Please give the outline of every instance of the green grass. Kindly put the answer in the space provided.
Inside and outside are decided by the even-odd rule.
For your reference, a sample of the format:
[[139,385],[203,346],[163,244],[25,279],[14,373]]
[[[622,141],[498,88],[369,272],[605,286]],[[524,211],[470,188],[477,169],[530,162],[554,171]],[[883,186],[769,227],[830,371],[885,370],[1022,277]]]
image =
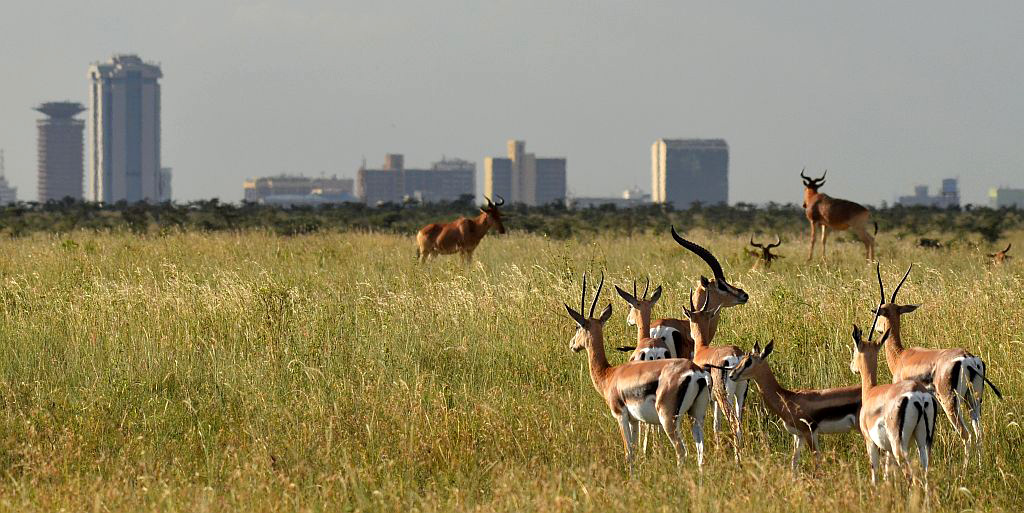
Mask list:
[[[983,422],[987,436],[985,463],[961,469],[962,449],[946,419],[940,416],[928,497],[898,481],[871,487],[863,443],[858,433],[823,437],[824,456],[818,471],[805,458],[799,476],[789,473],[790,437],[752,391],[748,403],[742,464],[734,464],[728,444],[709,434],[705,470],[679,469],[664,435],[628,480],[616,424],[590,383],[585,357],[567,349],[574,327],[561,305],[578,301],[581,272],[607,273],[603,301],[616,309],[605,333],[609,345],[632,340],[636,332],[625,325],[625,306],[610,286],[648,275],[666,290],[655,316],[679,316],[688,289],[708,268],[666,236],[555,241],[533,236],[487,237],[468,269],[452,258],[416,266],[412,237],[330,234],[289,238],[254,231],[238,235],[177,234],[158,238],[78,233],[62,237],[39,235],[0,243],[0,510],[11,511],[466,511],[904,511],[1021,510],[1024,506],[1022,409],[1024,280],[1020,263],[993,270],[977,250],[927,251],[882,234],[879,254],[890,289],[911,261],[916,265],[900,299],[924,305],[904,321],[905,339],[916,346],[961,346],[985,358],[1006,402],[987,392]],[[752,272],[742,238],[698,232],[690,235],[719,254],[733,282],[751,293],[751,303],[725,311],[716,341],[742,345],[777,340],[772,366],[787,387],[823,387],[857,382],[848,369],[851,323],[870,324],[868,310],[878,298],[872,270],[855,243],[831,241],[831,262],[806,264],[804,242],[786,243],[772,273]],[[1024,247],[1023,233],[1010,238]]]

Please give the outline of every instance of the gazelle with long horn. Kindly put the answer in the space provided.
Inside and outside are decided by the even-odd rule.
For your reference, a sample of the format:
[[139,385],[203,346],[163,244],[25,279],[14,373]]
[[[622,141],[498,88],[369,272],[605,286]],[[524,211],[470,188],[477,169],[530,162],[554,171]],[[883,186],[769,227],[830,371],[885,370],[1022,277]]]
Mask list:
[[933,440],[936,408],[934,395],[921,382],[913,380],[901,380],[891,384],[877,385],[877,369],[878,351],[891,335],[887,331],[877,343],[863,340],[860,328],[854,324],[852,335],[854,340],[853,358],[850,364],[851,371],[861,374],[861,407],[858,420],[859,427],[865,442],[871,465],[871,480],[875,484],[880,455],[892,456],[908,478],[913,477],[908,454],[910,441],[916,441],[926,489],[930,453]]
[[754,380],[760,390],[767,408],[780,418],[793,437],[794,446],[791,464],[793,471],[797,469],[798,458],[804,446],[809,447],[817,467],[819,453],[818,434],[843,433],[857,429],[861,398],[861,385],[856,385],[836,388],[822,389],[788,390],[779,384],[767,360],[773,351],[774,345],[772,340],[762,351],[758,342],[736,365],[730,373],[730,379],[735,382]]
[[911,348],[905,347],[901,331],[901,317],[916,310],[920,306],[915,304],[900,305],[896,303],[898,293],[911,272],[911,264],[889,299],[886,297],[880,273],[880,266],[876,266],[880,297],[879,305],[872,311],[875,315],[874,328],[877,332],[889,332],[889,344],[885,346],[885,357],[894,382],[910,379],[933,384],[936,398],[963,442],[966,462],[970,452],[971,434],[964,422],[960,404],[965,404],[970,414],[974,440],[980,452],[982,432],[980,420],[984,386],[987,382],[999,399],[1002,393],[987,379],[985,361],[961,348],[943,349]]
[[[803,205],[806,217],[810,223],[811,233],[811,242],[808,260],[812,260],[816,238],[816,230],[819,225],[822,230],[822,259],[826,259],[826,244],[829,230],[837,231],[852,230],[865,245],[867,260],[874,260],[875,239],[867,230],[867,226],[870,219],[870,211],[860,204],[843,199],[833,198],[817,190],[824,184],[827,171],[819,178],[813,178],[806,176],[802,170],[800,174],[804,184],[804,196]],[[876,236],[878,229],[877,221],[874,225]]]
[[480,208],[480,214],[472,219],[461,217],[454,221],[446,223],[432,223],[422,228],[417,235],[417,246],[418,258],[421,263],[426,262],[429,257],[446,254],[460,254],[464,263],[469,264],[472,260],[472,254],[482,239],[493,226],[501,235],[505,233],[502,214],[499,209],[504,203],[504,199],[499,196],[496,204],[489,198],[485,197],[487,204]]
[[594,387],[603,398],[620,428],[625,454],[631,476],[639,422],[660,425],[671,441],[675,450],[678,464],[682,465],[686,450],[679,433],[683,413],[692,418],[691,430],[696,448],[698,467],[703,464],[703,423],[708,401],[708,374],[688,359],[667,359],[652,361],[631,362],[617,366],[610,366],[605,354],[603,334],[603,327],[613,313],[611,303],[604,309],[599,317],[595,318],[594,313],[603,285],[603,276],[590,308],[589,316],[584,317],[583,313],[586,297],[586,277],[584,273],[580,312],[565,304],[566,310],[578,327],[570,342],[570,349],[575,352],[587,350],[591,379]]
[[771,249],[781,246],[781,238],[776,234],[776,243],[765,245],[761,243],[755,243],[752,235],[750,241],[751,246],[758,249],[758,251],[747,249],[746,251],[757,259],[754,264],[754,268],[761,267],[766,270],[770,270],[773,260],[785,257],[783,255],[773,254]]

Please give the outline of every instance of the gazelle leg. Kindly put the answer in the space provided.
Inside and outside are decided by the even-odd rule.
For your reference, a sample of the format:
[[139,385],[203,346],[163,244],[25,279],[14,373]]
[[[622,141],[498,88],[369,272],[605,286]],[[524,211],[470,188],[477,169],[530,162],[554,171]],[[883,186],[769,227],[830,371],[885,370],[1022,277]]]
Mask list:
[[935,396],[950,422],[958,434],[963,444],[964,451],[964,465],[967,466],[970,456],[970,434],[963,419],[961,409],[958,403],[958,398],[955,391],[948,388],[944,387],[935,391]]
[[748,389],[748,385],[747,381],[741,381],[736,383],[736,392],[734,396],[735,400],[735,411],[736,425],[735,427],[737,446],[742,446],[742,428],[743,410],[746,396]]
[[663,411],[659,411],[659,417],[661,422],[661,426],[670,440],[676,452],[677,466],[682,466],[686,451],[680,435],[679,424],[680,426],[681,415],[677,415],[673,412]]
[[697,454],[697,458],[698,468],[702,467],[704,456],[704,433],[703,429],[704,423],[704,413],[702,412],[698,415],[691,414],[692,421],[691,430],[695,445]]
[[619,425],[624,447],[624,451],[627,462],[628,469],[630,477],[632,478],[633,472],[633,461],[634,457],[633,450],[633,442],[632,423],[628,413],[624,410],[619,416]]
[[813,260],[813,256],[816,239],[816,225],[814,221],[810,221],[810,228],[811,231],[810,236],[810,249],[808,259],[808,261]]
[[879,461],[879,448],[870,440],[866,438],[865,442],[871,466],[871,480],[872,484],[877,484],[876,475],[878,471]]
[[816,431],[812,431],[809,436],[810,438],[809,445],[812,452],[812,457],[814,465],[814,470],[817,471],[819,467],[820,451],[819,453],[818,435]]

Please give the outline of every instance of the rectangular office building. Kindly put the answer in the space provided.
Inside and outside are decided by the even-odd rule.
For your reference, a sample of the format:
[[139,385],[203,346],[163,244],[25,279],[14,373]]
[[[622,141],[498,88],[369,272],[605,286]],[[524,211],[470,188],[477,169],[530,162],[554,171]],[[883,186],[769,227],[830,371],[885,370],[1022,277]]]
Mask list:
[[728,179],[729,147],[724,139],[658,139],[652,146],[652,202],[670,204],[677,208],[689,208],[694,202],[709,205],[728,203]]

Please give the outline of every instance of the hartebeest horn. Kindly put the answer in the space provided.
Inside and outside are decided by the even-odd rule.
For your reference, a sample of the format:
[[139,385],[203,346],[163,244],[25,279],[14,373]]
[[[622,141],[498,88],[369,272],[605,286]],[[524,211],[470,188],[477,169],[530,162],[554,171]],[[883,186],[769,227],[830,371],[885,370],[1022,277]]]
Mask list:
[[498,203],[494,204],[494,206],[499,206],[499,207],[505,204],[505,199],[500,195],[496,195],[499,201]]
[[766,247],[769,249],[777,247],[781,245],[781,239],[779,235],[777,234],[776,236],[777,240],[774,244],[770,244]]
[[757,248],[762,249],[764,249],[764,246],[762,244],[754,242],[753,235],[751,235],[750,241],[750,245]]
[[905,274],[901,281],[894,291],[890,300],[891,303],[895,303],[897,295],[900,289],[904,283],[907,279],[911,271],[913,263],[911,264]]
[[594,313],[601,291],[603,287],[604,276],[602,271],[601,279],[590,309],[589,316],[591,318],[593,318]]
[[711,269],[716,279],[727,283],[721,266],[719,262],[710,251],[697,244],[687,240],[681,237],[672,226],[671,233],[676,242],[680,245],[689,250],[697,255],[707,263]]
[[1005,255],[1011,248],[1012,247],[1012,243],[1008,243],[1008,244],[1007,248],[1000,252],[1003,253]]
[[801,169],[800,175],[801,177],[805,183],[812,181],[812,179],[804,174],[806,169],[805,167]]

